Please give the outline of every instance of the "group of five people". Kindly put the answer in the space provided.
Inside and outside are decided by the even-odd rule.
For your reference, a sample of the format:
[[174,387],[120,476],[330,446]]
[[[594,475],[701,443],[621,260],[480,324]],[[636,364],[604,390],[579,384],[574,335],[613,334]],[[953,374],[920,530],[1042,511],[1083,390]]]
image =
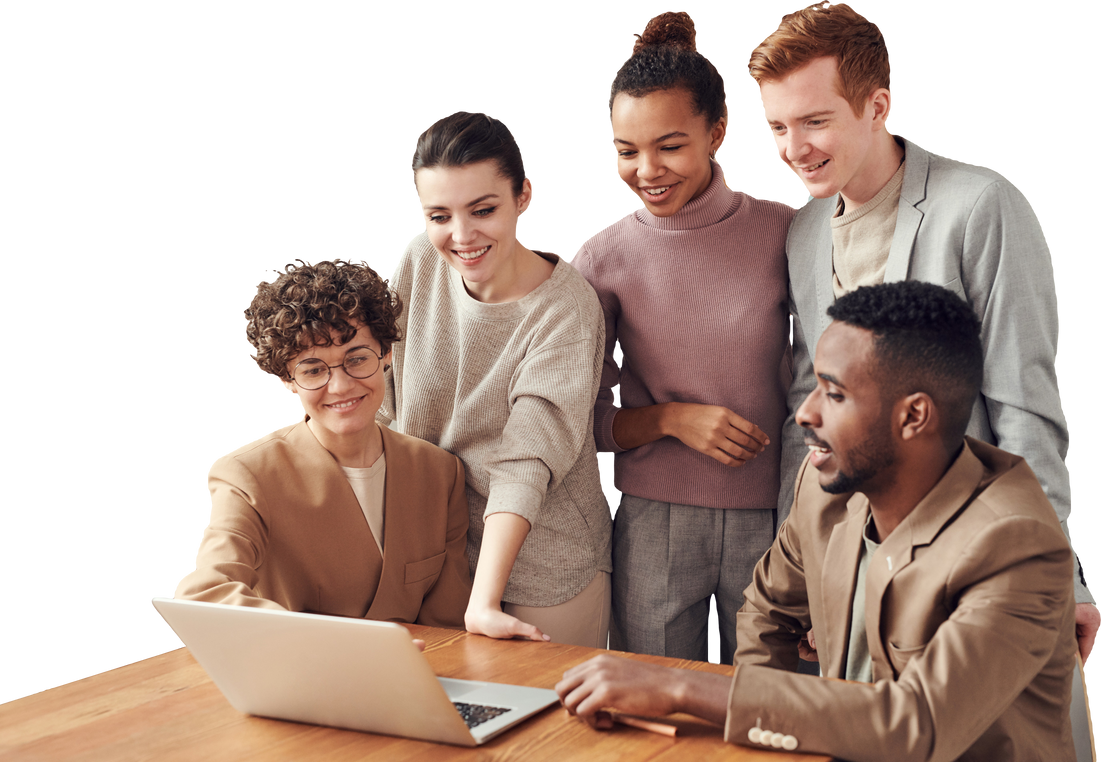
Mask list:
[[[587,241],[571,264],[518,242],[517,222],[532,198],[516,142],[502,122],[481,114],[456,113],[433,124],[417,141],[412,170],[427,229],[410,243],[389,285],[368,267],[336,261],[293,266],[260,288],[245,316],[257,363],[300,397],[306,419],[225,456],[211,470],[212,515],[193,571],[179,585],[177,597],[465,628],[473,633],[605,647],[660,654],[706,660],[709,599],[716,597],[722,661],[738,665],[734,681],[693,673],[684,678],[605,657],[568,672],[559,687],[565,706],[600,727],[604,708],[691,712],[725,722],[729,741],[785,745],[857,759],[1034,759],[1042,745],[1070,743],[1064,717],[1077,623],[1084,658],[1100,618],[1064,534],[1069,507],[1066,428],[1055,382],[1056,315],[1051,263],[1038,222],[1020,193],[996,173],[929,154],[885,129],[891,101],[886,48],[877,28],[844,5],[819,4],[790,15],[749,59],[781,157],[803,180],[813,199],[800,211],[730,190],[715,156],[726,134],[727,114],[722,76],[695,48],[693,21],[681,12],[653,18],[613,82],[609,111],[620,174],[644,206]],[[615,452],[615,485],[624,494],[613,524],[599,481],[596,450]],[[799,654],[822,661],[823,674],[863,682],[847,685],[794,674],[789,684],[756,667],[795,668]],[[836,734],[847,716],[869,726],[868,733]],[[959,669],[987,682],[960,688]]]

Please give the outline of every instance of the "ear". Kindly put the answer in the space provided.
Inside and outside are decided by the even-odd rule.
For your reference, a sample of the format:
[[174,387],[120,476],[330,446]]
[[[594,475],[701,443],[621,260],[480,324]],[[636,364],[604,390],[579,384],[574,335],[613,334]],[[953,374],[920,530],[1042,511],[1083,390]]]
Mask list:
[[874,130],[885,129],[885,122],[889,114],[891,103],[891,95],[889,90],[885,88],[878,88],[869,96],[867,109],[871,110],[872,124]]
[[298,389],[297,385],[292,381],[294,380],[280,379],[286,388],[294,394],[298,394]]
[[900,436],[903,441],[912,441],[920,436],[939,432],[939,415],[934,402],[929,395],[923,392],[918,392],[907,396],[896,403],[895,414],[895,419],[898,423]]
[[711,139],[709,152],[711,157],[714,158],[717,151],[722,144],[725,138],[727,126],[727,117],[721,117],[711,129],[710,135]]
[[530,203],[532,194],[532,187],[530,181],[526,177],[523,182],[521,193],[517,197],[518,213],[523,213],[528,207]]
[[389,371],[392,366],[392,346],[385,354],[381,359],[383,366],[383,372]]

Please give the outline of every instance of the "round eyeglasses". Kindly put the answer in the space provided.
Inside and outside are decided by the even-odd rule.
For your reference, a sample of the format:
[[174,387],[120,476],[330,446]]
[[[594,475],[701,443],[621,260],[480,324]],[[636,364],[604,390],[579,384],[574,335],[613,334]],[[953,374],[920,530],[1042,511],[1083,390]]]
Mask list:
[[381,356],[368,348],[362,347],[349,352],[341,364],[329,366],[320,359],[310,358],[303,360],[296,365],[292,374],[293,381],[301,388],[307,390],[317,390],[323,388],[331,380],[332,369],[342,367],[347,375],[356,379],[368,379],[377,372],[381,363]]

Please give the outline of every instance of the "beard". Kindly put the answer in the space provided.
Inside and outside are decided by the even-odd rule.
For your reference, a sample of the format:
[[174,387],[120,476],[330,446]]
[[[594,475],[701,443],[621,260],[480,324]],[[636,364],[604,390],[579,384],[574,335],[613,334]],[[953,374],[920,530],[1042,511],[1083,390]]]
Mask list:
[[884,470],[892,466],[895,461],[895,453],[886,416],[871,434],[868,439],[847,453],[847,466],[843,468],[839,467],[837,474],[833,480],[820,486],[827,493],[836,495],[859,491],[864,484]]

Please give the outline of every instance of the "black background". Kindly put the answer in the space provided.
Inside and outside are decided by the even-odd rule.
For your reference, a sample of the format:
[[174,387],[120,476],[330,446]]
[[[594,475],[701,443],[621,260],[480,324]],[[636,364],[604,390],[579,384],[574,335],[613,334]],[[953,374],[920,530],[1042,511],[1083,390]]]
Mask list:
[[[207,508],[202,478],[210,458],[298,415],[296,402],[251,368],[241,336],[240,312],[263,268],[292,258],[364,255],[386,272],[420,223],[406,166],[417,129],[454,108],[486,109],[509,122],[523,146],[537,198],[520,231],[527,244],[570,253],[581,239],[635,204],[614,180],[604,104],[609,79],[647,13],[413,7],[407,20],[278,16],[265,9],[253,18],[178,19],[165,36],[146,39],[127,67],[132,87],[127,137],[135,149],[125,158],[143,184],[133,190],[134,207],[112,221],[129,247],[139,221],[145,234],[132,258],[148,287],[135,291],[119,280],[111,327],[95,353],[98,369],[110,358],[128,358],[132,379],[110,384],[100,375],[86,380],[87,421],[51,435],[87,467],[81,478],[66,476],[66,459],[40,487],[47,498],[19,504],[20,524],[10,524],[2,566],[13,595],[4,617],[10,667],[3,671],[0,698],[14,696],[172,647],[176,643],[149,609],[148,596],[167,593],[190,563]],[[1068,413],[1081,426],[1086,380],[1065,355],[1081,331],[1069,279],[1077,274],[1082,208],[1076,169],[1063,155],[1093,162],[1090,132],[1071,82],[1078,49],[1070,43],[1066,17],[1037,18],[991,11],[880,2],[858,6],[883,24],[894,51],[896,106],[890,126],[939,152],[997,166],[1023,186],[1041,213],[1056,254],[1062,289],[1062,376]],[[700,43],[726,73],[730,86],[731,137],[721,156],[732,185],[800,204],[803,189],[777,164],[743,65],[745,53],[787,7],[727,3],[724,10],[699,13]],[[1077,537],[1090,559],[1092,543],[1079,518]],[[229,380],[211,384],[211,374],[223,372]]]

